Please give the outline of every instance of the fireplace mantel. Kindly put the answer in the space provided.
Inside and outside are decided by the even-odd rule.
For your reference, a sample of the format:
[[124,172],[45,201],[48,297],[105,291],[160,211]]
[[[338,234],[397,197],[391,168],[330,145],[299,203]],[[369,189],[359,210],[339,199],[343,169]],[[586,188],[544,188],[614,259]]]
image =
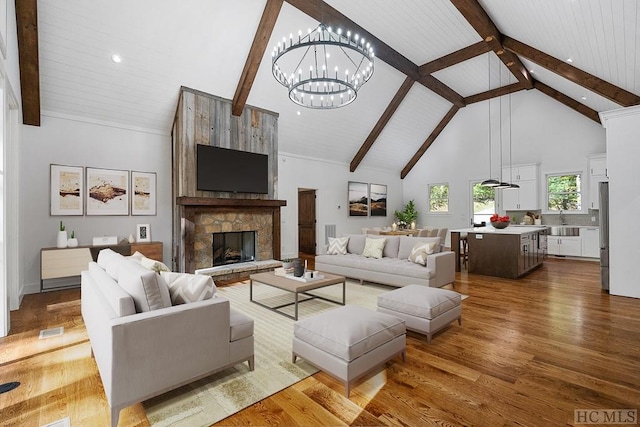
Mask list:
[[284,206],[287,204],[286,200],[262,199],[242,199],[220,198],[194,197],[176,197],[176,204],[179,205],[189,207],[205,207],[228,208],[246,208],[255,207],[278,208]]
[[[287,204],[286,200],[229,198],[191,197],[183,196],[176,198],[176,206],[178,210],[178,216],[184,220],[179,247],[178,266],[179,271],[192,272],[199,268],[210,267],[202,265],[204,260],[202,256],[204,248],[211,248],[211,232],[230,231],[245,231],[257,229],[262,229],[260,240],[262,244],[258,243],[258,261],[271,258],[280,259],[281,230],[280,225],[281,214],[280,209]],[[263,218],[269,218],[268,224],[258,218]],[[219,222],[214,226],[213,221]],[[258,226],[249,226],[250,223]]]

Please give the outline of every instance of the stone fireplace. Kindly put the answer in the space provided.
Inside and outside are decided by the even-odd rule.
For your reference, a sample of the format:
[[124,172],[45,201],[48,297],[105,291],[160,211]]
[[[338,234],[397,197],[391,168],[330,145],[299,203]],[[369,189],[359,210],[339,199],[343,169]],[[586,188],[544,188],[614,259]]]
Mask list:
[[182,220],[181,238],[178,250],[178,271],[193,272],[197,269],[202,269],[214,266],[214,234],[219,233],[237,233],[244,234],[248,232],[255,233],[255,261],[261,261],[280,258],[280,208],[287,203],[281,200],[247,199],[223,199],[180,197],[177,200]]
[[212,266],[226,265],[254,261],[256,260],[256,231],[235,231],[231,232],[216,232],[212,234]]

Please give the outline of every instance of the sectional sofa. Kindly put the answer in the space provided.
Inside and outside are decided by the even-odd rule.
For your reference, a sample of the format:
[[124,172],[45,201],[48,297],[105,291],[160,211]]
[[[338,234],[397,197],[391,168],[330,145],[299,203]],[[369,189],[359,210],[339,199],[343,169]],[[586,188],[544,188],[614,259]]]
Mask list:
[[[442,239],[438,237],[425,238],[406,236],[388,236],[353,234],[342,238],[347,240],[344,253],[331,249],[331,244],[324,254],[316,256],[315,267],[318,271],[322,271],[360,280],[400,287],[411,284],[415,284],[433,287],[441,287],[448,284],[453,284],[455,280],[455,253],[450,251],[444,251]],[[380,258],[363,255],[368,239],[385,239],[382,253]],[[432,247],[431,253],[421,252],[422,256],[412,255],[413,250],[425,246]]]

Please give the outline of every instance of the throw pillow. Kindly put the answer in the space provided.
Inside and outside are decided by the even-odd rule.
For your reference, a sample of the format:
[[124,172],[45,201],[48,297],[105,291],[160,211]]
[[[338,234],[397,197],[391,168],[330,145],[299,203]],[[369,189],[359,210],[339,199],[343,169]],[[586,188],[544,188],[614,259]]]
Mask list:
[[165,264],[161,262],[147,257],[140,253],[141,252],[136,251],[133,255],[129,256],[128,258],[133,260],[137,262],[142,266],[149,270],[151,270],[157,273],[164,272],[169,272],[171,271]]
[[205,275],[184,273],[164,272],[160,272],[161,276],[168,284],[171,301],[173,305],[183,304],[211,299],[216,291],[216,287],[211,277]]
[[139,264],[132,260],[123,259],[118,272],[118,285],[133,298],[137,313],[150,311],[171,306],[170,295],[167,284],[158,274],[143,267]]
[[327,253],[329,255],[339,255],[337,254],[343,255],[347,254],[347,246],[349,239],[348,237],[336,238],[328,237],[329,243]]
[[386,239],[378,238],[366,238],[365,242],[365,246],[363,250],[362,255],[366,257],[377,258],[382,258],[382,255]]
[[437,243],[419,243],[414,246],[408,259],[413,262],[421,265],[426,266],[427,262],[427,256],[434,253],[434,249]]

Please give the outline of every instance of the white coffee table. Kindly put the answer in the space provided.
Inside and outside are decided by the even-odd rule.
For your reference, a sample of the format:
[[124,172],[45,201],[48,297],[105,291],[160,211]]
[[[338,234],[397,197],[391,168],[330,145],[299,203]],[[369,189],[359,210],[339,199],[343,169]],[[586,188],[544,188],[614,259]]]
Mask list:
[[[329,273],[319,272],[320,278],[303,281],[278,275],[273,272],[265,272],[250,275],[250,301],[294,320],[298,320],[298,303],[315,299],[319,299],[341,305],[345,305],[346,297],[346,277],[335,275]],[[259,301],[253,300],[253,283],[254,281],[268,285],[294,294],[294,301],[273,307],[267,305]],[[307,291],[342,283],[342,301],[337,301],[320,296],[308,293]],[[293,317],[279,309],[292,305],[295,305]],[[302,294],[307,298],[300,300],[298,296]]]

